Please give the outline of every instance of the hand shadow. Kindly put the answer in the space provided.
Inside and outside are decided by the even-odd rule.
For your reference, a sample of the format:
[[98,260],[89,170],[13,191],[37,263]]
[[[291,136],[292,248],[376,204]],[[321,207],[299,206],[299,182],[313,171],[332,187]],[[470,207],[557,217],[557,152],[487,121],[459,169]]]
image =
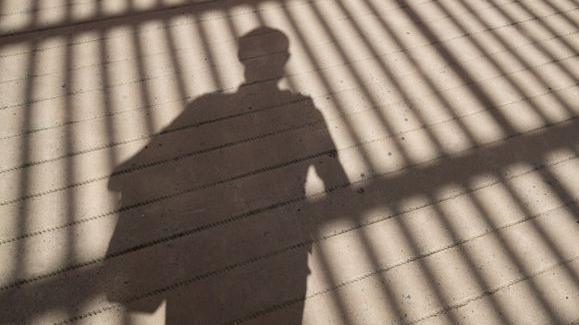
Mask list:
[[199,98],[134,156],[116,168],[109,181],[109,189],[120,193],[120,214],[109,248],[105,268],[109,284],[107,293],[110,300],[123,303],[130,311],[152,313],[166,300],[166,324],[215,324],[258,317],[257,323],[280,324],[301,324],[308,273],[307,257],[311,247],[312,217],[297,212],[286,203],[304,199],[307,172],[312,166],[327,189],[348,182],[322,115],[315,107],[311,98],[278,88],[289,56],[289,40],[281,31],[262,26],[239,38],[239,58],[245,69],[245,82],[233,94],[213,93]]

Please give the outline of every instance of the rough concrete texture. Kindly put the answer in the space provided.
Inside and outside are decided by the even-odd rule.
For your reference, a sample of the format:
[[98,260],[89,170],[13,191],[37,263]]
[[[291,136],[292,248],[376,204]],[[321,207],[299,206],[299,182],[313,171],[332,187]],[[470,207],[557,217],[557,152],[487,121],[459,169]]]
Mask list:
[[569,324],[579,322],[579,87],[579,3],[569,0],[0,0],[0,323],[153,324]]

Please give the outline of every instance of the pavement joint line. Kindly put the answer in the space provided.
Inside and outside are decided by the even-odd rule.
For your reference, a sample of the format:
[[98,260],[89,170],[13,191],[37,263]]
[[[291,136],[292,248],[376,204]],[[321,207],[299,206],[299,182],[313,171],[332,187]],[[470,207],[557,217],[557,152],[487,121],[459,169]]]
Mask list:
[[559,267],[564,267],[566,265],[576,261],[579,259],[579,255],[562,260],[547,267],[537,272],[529,274],[525,274],[517,279],[510,281],[503,285],[492,289],[486,289],[481,294],[465,299],[461,302],[447,306],[434,313],[420,318],[414,321],[407,323],[410,325],[419,323],[426,320],[446,314],[456,309],[466,306],[471,303],[484,298],[485,297],[490,296],[502,290],[507,289],[524,281],[529,280],[553,270]]
[[[23,234],[19,236],[5,239],[0,239],[0,246],[11,243],[75,226],[107,217],[110,217],[118,213],[145,206],[190,193],[192,191],[199,190],[197,186],[191,189],[187,189],[171,195],[166,195],[134,204],[91,216],[78,219],[70,222],[36,231]],[[457,153],[458,154],[472,153],[480,149],[490,147],[494,144],[500,143],[526,135],[534,134],[539,131],[555,127],[562,124],[573,123],[577,120],[578,116],[576,116],[567,120],[534,129],[525,133],[521,133],[494,141],[484,146],[473,146]],[[404,171],[413,169],[420,166],[427,166],[435,162],[442,162],[457,157],[457,155],[451,156],[444,155],[416,164],[405,166],[399,169],[381,174],[374,175],[369,179],[364,179],[344,185],[349,187],[355,184],[362,184],[366,183],[371,179],[377,179],[384,178],[390,175]],[[251,175],[268,170],[263,168],[244,174]],[[273,166],[273,168],[281,168],[288,166],[288,162],[281,165]],[[299,199],[303,200],[310,197],[314,197],[320,193],[305,197]],[[223,180],[215,183],[216,184],[225,182]],[[243,175],[239,175],[235,178],[243,177]]]
[[[8,135],[0,136],[0,140],[22,137],[26,137],[38,132],[50,130],[63,127],[69,127],[75,124],[93,121],[119,115],[132,113],[136,112],[148,114],[147,108],[158,108],[164,105],[191,100],[195,96],[187,95],[187,96],[138,108],[118,111],[98,116],[71,121],[64,123],[59,123],[52,125],[26,130],[22,132]],[[512,49],[520,49],[537,44],[545,43],[578,34],[579,30],[565,34],[560,34],[539,40],[528,42]],[[482,54],[466,59],[459,59],[459,62],[466,63],[483,58],[491,58],[495,55],[511,52],[509,50],[501,50],[490,52],[491,55]],[[337,94],[358,89],[361,87],[352,87],[343,90],[326,92],[322,95],[313,98],[327,97],[329,95]],[[405,52],[399,50],[390,52],[384,56],[387,56]],[[220,92],[226,92],[234,89],[234,87],[217,90]],[[301,74],[288,74],[287,78],[294,77]],[[449,64],[443,64],[441,68],[449,67]],[[410,50],[414,50],[423,46],[418,46]],[[457,40],[456,38],[443,41]],[[533,68],[539,67],[540,65],[530,67]],[[429,43],[423,47],[431,46]],[[18,108],[16,105],[11,108]],[[481,83],[486,80],[480,80]],[[0,109],[9,109],[5,107]],[[558,60],[565,60],[563,58]]]
[[[513,226],[527,222],[573,204],[577,205],[577,200],[530,217],[526,217],[520,220],[504,226],[495,228],[464,240],[458,241],[444,247],[410,257],[401,262],[370,272],[349,280],[344,281],[302,298],[295,298],[248,315],[239,319],[225,323],[230,324],[242,323],[249,320],[254,319],[303,301],[334,292],[348,286],[378,275],[386,273],[397,268],[417,261],[464,245],[470,242],[484,237],[489,234],[501,232]],[[147,292],[127,299],[124,303],[129,303],[170,291],[229,272],[234,269],[246,266],[276,255],[285,253],[310,244],[303,242],[285,248],[275,252],[227,266],[221,269],[212,271]],[[519,283],[546,273],[558,267],[567,265],[579,259],[579,255],[562,260],[534,273],[524,275],[492,289],[487,289],[478,295],[464,299],[460,302],[447,306],[431,314],[409,323],[414,324],[430,318],[435,317],[501,291]],[[109,310],[119,308],[116,303],[69,319],[55,324],[65,324],[96,315]],[[338,233],[311,240],[312,244],[338,236],[345,232]],[[412,211],[404,211],[393,217],[401,216]],[[368,225],[359,225],[353,230],[361,228]]]
[[[67,70],[69,71],[73,71],[88,67],[92,67],[133,60],[143,58],[152,57],[169,53],[171,51],[157,51],[159,52],[150,53],[139,56],[135,54],[127,58],[112,60],[105,60],[104,63],[81,65]],[[83,45],[89,43],[100,41],[100,42],[116,38],[114,37],[109,37],[107,38],[97,38],[92,40],[86,41],[71,42],[66,45],[59,45],[47,47],[35,51],[40,52],[57,48],[63,48],[69,46]],[[441,21],[451,19],[451,16],[446,15],[441,18],[428,20],[424,22],[437,23]],[[223,42],[225,44],[238,42],[235,38],[231,37],[232,38],[224,38],[219,42],[210,42],[210,44]],[[4,55],[0,53],[0,59],[8,57],[23,55],[28,54],[30,51],[26,51],[13,54]],[[28,75],[25,77],[36,77],[56,74],[56,72],[50,72],[48,73],[41,73]],[[0,81],[0,84],[8,82],[19,81],[26,79],[27,78],[19,78]],[[192,49],[188,47],[176,47],[176,52],[186,51]],[[159,29],[169,29],[182,24],[176,24],[174,25],[165,25]],[[408,50],[430,45],[427,43],[408,48]],[[498,6],[492,5],[483,9],[491,9],[506,5],[505,3]],[[330,41],[325,41],[316,44],[333,44],[336,42]],[[457,37],[463,37],[471,35],[470,33],[448,39],[451,40]],[[487,31],[485,29],[472,33],[472,34],[476,34]],[[567,12],[561,11],[556,12],[561,16]],[[423,3],[431,3],[437,0],[428,0]],[[516,0],[514,0],[508,4],[516,3]],[[392,52],[395,53],[400,52],[400,50]]]
[[[205,0],[201,2],[185,3],[185,4],[169,6],[162,8],[157,7],[152,9],[137,11],[139,10],[128,11],[124,13],[107,16],[95,17],[100,19],[91,18],[77,21],[59,22],[51,26],[45,26],[28,29],[23,29],[19,31],[10,31],[0,34],[0,43],[3,38],[17,38],[26,36],[37,33],[49,33],[54,31],[65,30],[72,27],[81,28],[84,26],[96,25],[108,22],[121,21],[130,18],[135,18],[168,14],[173,18],[176,16],[186,16],[191,15],[183,9],[199,7],[210,7],[215,5],[220,2],[226,2],[229,0]],[[233,14],[202,18],[197,21],[210,21],[219,20],[252,14],[258,12],[263,12],[267,10],[278,9],[278,8],[259,9],[249,10],[244,12]],[[336,0],[305,0],[300,3],[290,7],[295,7],[306,6],[315,3],[331,2]],[[395,10],[408,7],[406,6],[394,6],[388,10]],[[418,5],[435,1],[437,0],[428,0],[418,3]],[[171,25],[158,28],[166,28],[177,24],[171,24]],[[174,11],[176,14],[169,14]],[[146,18],[142,20],[149,21]]]
[[[347,60],[341,63],[312,69],[302,73],[296,74],[287,74],[286,78],[313,72],[319,72],[344,66],[350,66],[354,63],[357,63],[372,59],[381,58],[400,53],[408,53],[414,50],[426,47],[435,47],[459,39],[477,35],[523,24],[529,22],[552,16],[565,14],[562,12],[558,12],[546,16],[534,17],[489,28],[485,28],[472,33],[462,33],[456,36],[450,38],[427,42],[416,46],[400,48],[393,51],[382,53],[378,55],[372,55],[352,60]],[[22,103],[7,105],[0,107],[0,111],[11,109],[22,109],[27,106],[46,101],[51,101],[66,96],[75,95],[94,92],[105,89],[113,89],[120,86],[138,83],[145,81],[160,79],[167,76],[172,76],[174,73],[167,73],[159,76],[147,77],[143,77],[129,81],[115,84],[107,87],[102,87],[78,91],[74,91],[64,95],[52,96],[30,100]],[[546,41],[561,38],[568,34],[557,34],[546,39]],[[229,87],[216,90],[218,91],[228,91],[236,87]],[[528,43],[525,45],[541,43],[542,39]],[[220,66],[212,63],[208,68]],[[458,60],[458,62],[468,62],[468,60]],[[571,10],[576,11],[579,7],[577,7]],[[485,54],[479,57],[487,57]],[[329,42],[333,44],[336,42]],[[443,67],[449,65],[445,64]]]
[[[264,139],[269,137],[310,127],[323,123],[322,119],[290,128],[280,129],[254,136],[208,148],[186,153],[178,156],[174,156],[166,159],[153,161],[149,163],[135,166],[114,172],[114,173],[90,178],[83,181],[68,185],[26,195],[22,197],[0,201],[0,207],[9,205],[72,189],[122,175],[128,174],[149,168],[153,168],[172,163],[185,159],[194,159],[199,155],[210,153],[214,151],[226,149],[226,148]],[[349,150],[392,138],[423,130],[430,129],[451,123],[456,120],[455,116],[451,118],[419,127],[373,139],[342,148],[338,148],[337,152]],[[576,85],[559,89],[553,89],[545,93],[532,96],[520,100],[520,102],[539,97],[559,91],[574,88]],[[485,109],[457,116],[461,119],[489,112]],[[188,126],[156,134],[163,135],[179,131],[184,128],[189,128]],[[494,108],[514,104],[511,101],[510,103],[500,105]],[[201,122],[192,127],[198,127],[207,123]],[[228,116],[224,118],[237,117],[242,114],[234,116]],[[369,110],[365,110],[354,114],[360,114]],[[291,105],[301,102],[301,101],[289,104]],[[264,108],[265,111],[271,108]],[[0,171],[1,175],[5,171]],[[128,140],[132,142],[132,139]]]
[[[173,133],[169,129],[167,132],[157,133],[150,135],[145,135],[138,137],[85,149],[75,152],[65,154],[50,158],[33,161],[0,170],[0,174],[8,173],[35,166],[45,164],[72,157],[102,150],[110,149],[114,147],[148,139],[158,135]],[[497,110],[501,107],[521,102],[538,97],[573,88],[579,84],[575,83],[564,87],[549,90],[542,93],[524,97],[486,109],[465,114],[460,116],[467,116],[486,111],[493,111]],[[357,112],[341,114],[337,117],[328,121],[337,121],[347,116],[352,116],[366,112],[377,111],[388,107],[402,104],[407,105],[406,101],[401,100],[378,107],[373,106],[367,109]],[[470,84],[487,82],[494,79],[503,78],[507,76],[531,70],[525,68],[507,74],[503,74],[486,79],[462,84],[458,86],[447,88],[442,91],[452,91],[463,88],[467,88]],[[297,103],[300,101],[283,105],[266,107],[246,113],[230,116],[233,118],[247,114],[253,114],[272,109],[276,109]],[[211,123],[211,120],[194,124],[187,127],[179,128],[179,131],[197,127],[198,125]],[[560,61],[556,61],[543,63],[539,66],[554,64]],[[579,54],[559,60],[562,61],[579,56]],[[326,94],[314,98],[326,97],[333,94]],[[427,96],[435,95],[435,92],[429,92]],[[420,97],[416,96],[414,99],[423,99],[425,96]],[[227,118],[225,117],[214,121],[218,122]],[[350,91],[353,89],[346,89],[340,92]]]
[[[286,201],[277,203],[270,206],[248,211],[244,213],[210,223],[202,225],[134,246],[118,252],[114,252],[102,258],[95,259],[67,267],[48,273],[27,279],[22,279],[13,283],[0,287],[0,291],[16,288],[36,281],[54,276],[101,262],[170,241],[193,235],[197,233],[252,217],[255,217],[267,211],[280,208],[303,201],[308,197],[299,197]],[[456,193],[443,198],[402,211],[399,213],[376,219],[364,224],[358,224],[352,228],[336,232],[329,237],[346,233],[367,226],[394,218],[435,204],[439,204],[504,182],[500,180],[496,180],[491,182]],[[508,181],[524,176],[541,169],[548,168],[570,161],[578,159],[577,155],[573,155],[547,165],[544,165],[530,169],[519,174],[507,176],[505,180]],[[332,190],[332,192],[346,188],[351,188],[356,184],[367,183],[371,180],[366,179],[361,181],[355,182],[348,184],[343,184],[338,188]],[[578,201],[574,200],[549,210],[545,213],[568,206],[576,205]],[[533,218],[527,217],[510,225],[509,227],[524,221],[532,220]],[[295,244],[301,247],[306,242]],[[320,195],[320,193],[311,195],[313,197]],[[8,241],[1,241],[0,245],[4,244]],[[373,178],[379,178],[385,175],[381,175]],[[545,214],[543,213],[536,215],[539,216]]]

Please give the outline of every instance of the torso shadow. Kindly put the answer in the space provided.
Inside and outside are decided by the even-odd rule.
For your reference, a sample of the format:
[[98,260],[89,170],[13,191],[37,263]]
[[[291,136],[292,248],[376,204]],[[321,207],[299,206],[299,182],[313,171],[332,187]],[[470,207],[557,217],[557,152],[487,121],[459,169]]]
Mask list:
[[124,303],[133,311],[152,312],[165,300],[168,324],[217,324],[267,314],[275,310],[275,324],[301,324],[307,277],[309,273],[307,261],[315,217],[296,212],[293,203],[304,202],[306,177],[312,167],[327,187],[348,181],[337,159],[335,147],[321,113],[315,108],[311,98],[279,89],[272,83],[242,85],[235,94],[213,94],[204,96],[191,103],[187,109],[135,156],[116,168],[109,182],[110,189],[120,193],[121,213],[108,250],[107,270],[111,275],[110,299]]

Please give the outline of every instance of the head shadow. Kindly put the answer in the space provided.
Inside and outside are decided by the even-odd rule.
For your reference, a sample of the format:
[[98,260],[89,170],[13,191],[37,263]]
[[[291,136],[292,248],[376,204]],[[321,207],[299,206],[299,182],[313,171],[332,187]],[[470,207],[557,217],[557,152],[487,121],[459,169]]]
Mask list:
[[238,59],[244,67],[244,75],[246,83],[253,83],[263,81],[278,81],[283,78],[285,71],[285,67],[290,57],[289,48],[289,39],[282,31],[268,27],[260,27],[251,31],[239,38],[238,43]]

